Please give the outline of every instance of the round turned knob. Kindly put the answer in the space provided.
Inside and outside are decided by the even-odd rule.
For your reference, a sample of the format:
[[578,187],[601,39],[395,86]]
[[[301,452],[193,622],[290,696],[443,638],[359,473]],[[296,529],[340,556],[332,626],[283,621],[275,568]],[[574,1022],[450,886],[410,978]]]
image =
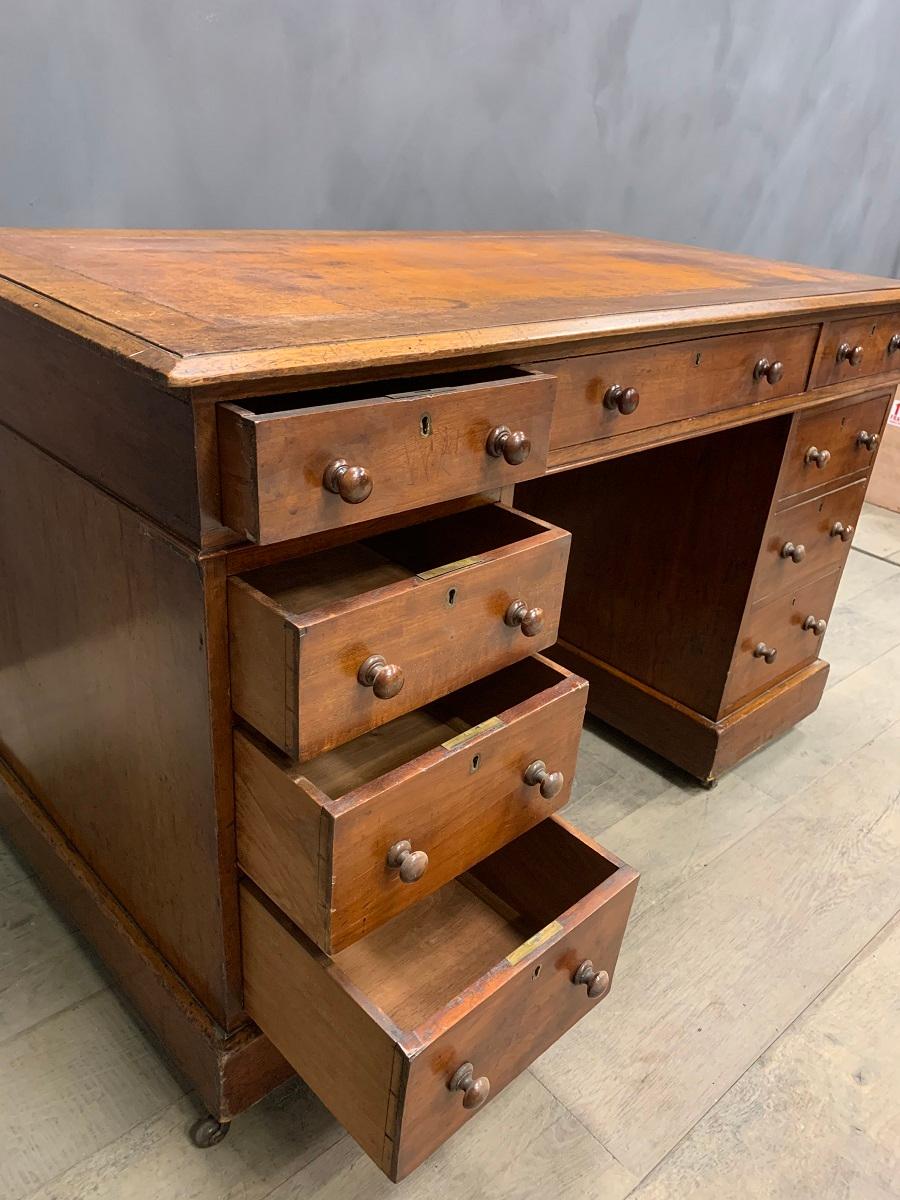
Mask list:
[[825,619],[817,619],[812,615],[808,615],[801,626],[804,631],[810,631],[817,637],[822,635],[826,631],[827,623]]
[[844,525],[841,521],[836,521],[832,526],[830,532],[830,537],[840,537],[842,542],[846,542],[850,541],[853,535],[855,526],[851,525]]
[[529,457],[532,447],[530,440],[523,431],[511,431],[508,426],[503,425],[491,428],[486,441],[486,452],[493,457],[502,457],[509,465],[520,465]]
[[786,541],[782,547],[780,553],[782,558],[789,559],[796,563],[802,562],[806,555],[806,550],[804,544],[795,544],[790,541]]
[[814,446],[810,446],[807,450],[804,457],[804,461],[807,465],[814,463],[818,469],[824,468],[830,460],[831,454],[829,450],[825,449],[818,449]]
[[393,698],[402,690],[405,679],[402,668],[394,664],[388,664],[382,655],[371,655],[360,666],[357,677],[360,684],[367,687],[372,687],[375,695],[379,699],[385,700]]
[[900,351],[900,332],[896,332],[891,337],[888,343],[887,350],[887,354],[891,355],[896,352]]
[[759,642],[753,650],[753,656],[756,658],[763,658],[767,664],[773,664],[777,657],[777,649],[767,646],[764,642]]
[[428,855],[423,851],[412,851],[411,844],[408,840],[401,840],[391,846],[387,856],[387,866],[392,869],[399,869],[399,875],[402,882],[411,883],[418,881],[423,875],[429,864]]
[[365,467],[349,465],[344,459],[337,459],[329,463],[323,474],[323,485],[325,489],[340,496],[343,501],[352,504],[361,503],[370,496],[373,486],[372,480]]
[[572,978],[572,982],[576,985],[586,985],[588,997],[592,999],[602,998],[608,992],[610,985],[610,976],[606,970],[596,971],[591,960],[585,960],[579,965]]
[[872,452],[880,441],[880,435],[876,433],[869,433],[864,430],[858,433],[856,441],[858,446],[862,446]]
[[507,608],[504,618],[505,624],[511,627],[519,627],[526,637],[532,637],[537,635],[543,627],[544,621],[544,610],[539,607],[529,608],[523,600],[517,598]]
[[564,786],[565,778],[562,772],[558,771],[548,772],[544,760],[535,760],[526,769],[524,776],[524,781],[528,786],[540,785],[540,795],[546,799],[551,799],[557,796]]
[[610,410],[615,410],[624,415],[630,415],[638,408],[640,401],[640,395],[638,390],[632,387],[624,387],[619,384],[613,384],[606,391],[603,401],[604,407]]
[[836,355],[836,362],[841,363],[846,362],[855,367],[861,363],[864,353],[864,349],[862,345],[851,346],[849,342],[844,342],[839,345]]
[[775,385],[783,378],[784,372],[784,364],[778,360],[771,362],[766,358],[761,358],[757,362],[754,368],[753,376],[756,381],[765,378],[770,385]]
[[474,1068],[472,1063],[466,1062],[460,1066],[454,1074],[448,1086],[450,1091],[463,1091],[463,1107],[470,1109],[478,1108],[486,1101],[490,1093],[490,1081],[486,1076],[474,1077]]

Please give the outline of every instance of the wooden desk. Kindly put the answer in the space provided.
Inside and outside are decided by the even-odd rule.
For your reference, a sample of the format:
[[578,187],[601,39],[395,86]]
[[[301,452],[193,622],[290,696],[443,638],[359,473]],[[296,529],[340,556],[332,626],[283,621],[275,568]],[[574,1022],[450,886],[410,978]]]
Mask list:
[[[183,233],[7,231],[0,233],[0,564],[0,769],[3,824],[100,952],[124,991],[221,1122],[227,1122],[295,1068],[391,1177],[400,1179],[608,992],[637,879],[636,872],[553,815],[567,800],[585,701],[593,712],[707,781],[816,708],[829,669],[818,653],[900,368],[900,283],[598,234]],[[210,1124],[196,1135],[208,1144],[224,1131]]]

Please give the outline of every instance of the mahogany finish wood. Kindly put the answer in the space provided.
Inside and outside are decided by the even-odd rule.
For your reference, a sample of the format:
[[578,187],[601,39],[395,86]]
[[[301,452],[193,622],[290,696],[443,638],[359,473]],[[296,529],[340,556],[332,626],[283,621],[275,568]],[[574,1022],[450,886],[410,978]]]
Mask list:
[[475,867],[469,879],[453,882],[330,960],[321,953],[252,884],[241,885],[247,1006],[288,1059],[303,1065],[304,1077],[391,1178],[401,1180],[476,1112],[449,1085],[458,1068],[468,1061],[489,1080],[492,1097],[596,1003],[572,979],[579,964],[588,957],[612,977],[637,881],[637,873],[563,822],[552,816]]
[[[861,401],[850,401],[806,414],[797,418],[787,452],[784,471],[779,486],[780,496],[786,498],[799,497],[813,490],[820,491],[834,486],[836,481],[848,475],[867,475],[873,464],[875,451],[859,444],[858,437],[861,432],[881,432],[886,421],[890,398],[887,393]],[[823,467],[817,464],[822,460],[810,461],[812,448],[829,453]]]
[[[442,701],[433,709],[412,713],[304,765],[289,765],[243,732],[236,732],[235,766],[238,856],[241,867],[325,952],[335,953],[452,879],[566,803],[573,778],[587,690],[584,681],[543,660],[529,659]],[[413,884],[405,884],[388,860],[391,847],[403,840],[427,855],[427,866]],[[543,757],[561,777],[560,787],[548,796],[527,778],[529,765]]]
[[[339,389],[312,395],[314,407],[291,407],[287,399],[275,409],[266,401],[252,409],[235,405],[220,406],[218,431],[224,522],[249,539],[265,544],[459,496],[499,488],[545,472],[556,380],[549,376],[507,369],[488,373],[437,379],[428,387],[395,384],[386,390],[375,386]],[[523,435],[520,453],[511,454],[505,438],[498,444],[496,436],[501,429]],[[351,489],[346,478],[335,477],[335,470],[363,472]]]
[[560,638],[711,719],[718,716],[726,678],[756,564],[789,427],[785,417],[673,445],[526,484],[516,489],[516,505],[572,531],[572,543],[560,624]]
[[[822,541],[827,518],[849,529],[878,451],[889,396],[900,379],[898,283],[596,233],[462,234],[0,230],[0,778],[0,819],[69,909],[215,1116],[229,1120],[286,1076],[288,1058],[394,1179],[406,1174],[607,992],[634,889],[635,873],[548,814],[566,799],[584,685],[529,657],[563,631],[553,656],[590,680],[589,709],[708,781],[817,707],[829,667],[816,656],[851,535]],[[514,482],[518,497],[563,530],[508,512]]]
[[[758,402],[801,392],[805,387],[819,334],[817,324],[784,329],[765,329],[751,333],[696,339],[642,349],[618,351],[542,362],[539,369],[558,378],[558,397],[551,436],[553,447],[562,447],[629,432],[746,403]],[[634,411],[625,415],[603,403],[608,389],[616,384],[637,389],[640,399]],[[773,384],[755,372],[761,359],[780,362],[784,367]]]
[[829,664],[819,659],[721,718],[712,720],[562,641],[553,649],[554,659],[585,677],[589,681],[588,711],[708,784],[776,736],[792,727],[818,707],[828,675]]
[[810,315],[866,304],[898,304],[897,282],[594,231],[545,233],[362,233],[314,231],[8,230],[0,231],[0,273],[24,291],[53,299],[44,319],[65,326],[75,323],[84,339],[134,359],[132,367],[171,389],[205,389],[210,398],[286,390],[305,375],[474,357],[556,343],[577,344],[599,336],[673,330],[777,316]]
[[[721,714],[725,715],[738,705],[816,659],[821,651],[822,637],[803,627],[809,615],[828,622],[840,575],[838,570],[818,580],[807,583],[749,611],[741,627],[722,699]],[[777,655],[771,663],[764,655],[753,653],[762,644],[777,651]]]
[[[844,319],[827,322],[824,326],[813,371],[812,385],[817,387],[889,372],[896,369],[896,363],[891,362],[891,340],[900,328],[900,309],[879,315],[849,320]],[[840,347],[847,345],[853,350],[860,350],[862,354],[839,355]]]
[[0,611],[3,681],[0,687],[0,749],[3,757],[84,859],[223,1026],[232,1027],[241,1014],[233,844],[215,806],[204,581],[195,560],[169,536],[7,430],[0,428],[0,557],[5,577]]
[[[849,553],[852,536],[865,496],[867,481],[863,479],[788,508],[780,508],[771,515],[765,534],[752,586],[752,599],[754,604],[764,603],[773,596],[794,589],[812,579],[842,566]],[[784,554],[785,547],[789,544],[802,548],[803,554],[799,562]]]
[[[556,636],[570,539],[568,533],[509,510],[490,506],[229,579],[233,707],[238,714],[291,757],[304,759],[394,719],[478,677],[552,644]],[[403,671],[402,689],[385,699],[359,681],[360,667],[376,654]],[[541,626],[530,637],[504,619],[516,599],[542,611]]]
[[255,1026],[245,1023],[232,1034],[226,1034],[131,917],[68,842],[19,779],[0,760],[0,828],[22,856],[34,866],[45,889],[98,952],[105,967],[179,1071],[196,1088],[203,1103],[218,1120],[229,1121],[291,1075],[293,1070]]

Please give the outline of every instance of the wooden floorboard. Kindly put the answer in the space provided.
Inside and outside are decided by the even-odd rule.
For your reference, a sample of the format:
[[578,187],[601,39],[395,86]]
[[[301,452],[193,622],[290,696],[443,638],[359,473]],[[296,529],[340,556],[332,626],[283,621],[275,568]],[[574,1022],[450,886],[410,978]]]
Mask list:
[[787,1032],[756,1062],[633,1194],[636,1200],[719,1200],[726,1196],[740,1196],[742,1200],[797,1200],[804,1197],[891,1200],[900,1194],[900,1054],[898,995],[900,975],[900,919],[894,919]]
[[[237,1121],[227,1140],[210,1152],[195,1151],[186,1134],[199,1109],[104,981],[76,933],[52,911],[17,858],[0,847],[0,1192],[4,1200],[428,1200],[466,1194],[513,1200],[624,1200],[843,1197],[883,1200],[900,1195],[890,1160],[900,1122],[896,980],[900,971],[900,928],[891,922],[900,905],[900,608],[900,563],[853,551],[824,648],[838,666],[818,713],[727,775],[712,792],[600,723],[588,721],[568,816],[644,872],[612,995],[402,1185],[391,1185],[300,1082],[290,1082]],[[865,545],[897,553],[900,519],[876,512],[860,525]]]
[[[647,1173],[900,908],[900,806],[897,795],[900,772],[900,722],[882,733],[850,762],[838,765],[669,894],[664,902],[643,911],[628,930],[611,996],[535,1064],[535,1073],[620,1162],[639,1177]],[[592,1060],[607,1082],[597,1089],[595,1072],[584,1068]]]

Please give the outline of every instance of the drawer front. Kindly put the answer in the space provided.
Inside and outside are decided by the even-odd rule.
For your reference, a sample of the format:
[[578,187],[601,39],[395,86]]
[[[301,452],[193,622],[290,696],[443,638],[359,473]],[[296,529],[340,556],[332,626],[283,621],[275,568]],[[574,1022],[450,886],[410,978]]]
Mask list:
[[830,483],[852,473],[867,470],[872,466],[886,418],[889,401],[889,396],[881,396],[796,415],[789,440],[779,485],[780,497],[789,497]]
[[232,403],[218,406],[218,429],[223,522],[252,541],[268,543],[356,523],[461,496],[492,491],[545,472],[556,380],[544,374],[510,370],[458,383],[285,411],[261,412]]
[[[478,1118],[485,1095],[494,1096],[609,992],[637,881],[637,873],[557,818],[550,818],[480,865],[465,884],[450,884],[457,897],[465,890],[469,901],[443,903],[439,892],[377,934],[331,960],[319,952],[249,882],[240,886],[246,1008],[250,1016],[354,1137],[392,1179],[402,1179],[468,1120]],[[485,889],[505,898],[487,920],[471,918]],[[484,970],[469,980],[457,958],[474,955]],[[515,929],[534,927],[534,915],[524,917],[538,904],[543,925],[523,942]],[[451,979],[458,993],[444,991],[433,1009],[430,994]],[[509,939],[497,935],[500,907],[507,911]],[[556,901],[561,907],[546,921]]]
[[812,374],[811,387],[818,387],[847,382],[875,374],[900,372],[900,310],[888,314],[827,322],[824,326]]
[[769,521],[755,575],[752,593],[754,602],[795,589],[812,579],[830,571],[841,569],[849,552],[851,541],[866,492],[866,480],[855,483],[773,514]]
[[[231,635],[232,699],[235,711],[291,757],[306,759],[382,725],[480,677],[553,644],[556,639],[570,542],[566,532],[543,525],[536,536],[488,553],[324,609],[293,618],[239,578],[229,582],[229,622]],[[362,666],[376,656],[402,673],[400,691],[368,685],[359,678]],[[508,615],[516,602],[540,614],[540,625],[511,624]]]
[[[810,621],[828,621],[839,581],[839,573],[835,572],[750,611],[744,620],[737,644],[723,698],[723,710],[726,711],[819,657],[824,629],[817,633],[815,629],[806,627]],[[768,661],[762,649],[777,651],[774,660]]]
[[[463,1106],[461,1096],[447,1087],[461,1064],[471,1062],[475,1076],[488,1079],[492,1096],[500,1092],[606,996],[611,985],[638,881],[636,873],[627,869],[585,901],[580,910],[561,917],[511,953],[498,968],[496,979],[485,980],[449,1019],[430,1027],[435,1036],[410,1060],[396,1159],[399,1179],[419,1165],[473,1114]],[[544,824],[487,863],[481,877],[489,879],[496,864],[502,861],[504,870],[520,870],[522,888],[527,890],[530,855],[544,852]],[[590,963],[594,971],[608,976],[607,991],[592,998],[586,985],[573,982],[581,963]],[[552,866],[555,871],[572,869],[562,855]]]
[[[576,357],[538,364],[538,368],[557,376],[558,386],[551,438],[553,448],[578,444],[715,411],[802,392],[805,388],[819,332],[818,324],[698,339],[672,344]],[[760,373],[756,368],[765,359],[769,374]],[[774,363],[782,364],[782,373],[771,367]],[[638,394],[621,395],[627,388]]]
[[[587,682],[545,661],[547,675],[557,683],[345,795],[331,798],[302,774],[303,767],[290,770],[241,732],[235,733],[235,781],[239,865],[319,947],[334,954],[436,890],[567,803],[575,767],[587,693]],[[391,857],[391,849],[402,842],[419,858],[414,868],[404,873]],[[545,776],[528,769],[536,762],[544,764]],[[392,733],[389,725],[377,735],[382,742]]]

